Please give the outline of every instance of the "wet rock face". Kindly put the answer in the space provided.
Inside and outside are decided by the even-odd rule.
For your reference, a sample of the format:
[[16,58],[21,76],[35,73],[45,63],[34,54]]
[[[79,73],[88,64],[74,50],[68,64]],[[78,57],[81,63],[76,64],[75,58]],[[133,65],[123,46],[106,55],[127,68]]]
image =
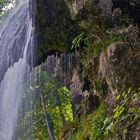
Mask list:
[[130,0],[132,1],[128,0],[99,0],[99,3],[98,3],[102,10],[102,13],[106,16],[111,16],[112,13],[114,9],[119,8],[122,10],[122,14],[125,14],[129,16],[129,18],[132,18],[135,24],[136,24],[140,25],[140,1],[138,0]]
[[77,90],[81,88],[81,87],[79,83],[81,82],[79,75],[78,68],[79,68],[80,58],[79,54],[76,51],[75,53],[71,53],[67,54],[68,53],[62,53],[59,58],[53,55],[49,56],[48,56],[46,60],[42,65],[43,70],[47,71],[48,73],[49,74],[58,81],[58,83],[66,85],[72,92],[74,92],[79,91]]
[[71,100],[72,104],[74,104],[76,106],[80,105],[82,101],[83,97],[82,95],[75,92],[72,94]]
[[138,88],[140,81],[140,75],[139,71],[140,61],[140,54],[138,50],[140,49],[140,47],[138,44],[133,47],[133,48],[129,45],[131,44],[120,43],[116,43],[109,46],[106,51],[103,52],[100,57],[100,67],[103,74],[108,84],[111,91],[114,95],[116,95],[121,92],[127,91],[128,89],[128,88],[132,87],[136,89]]
[[[110,16],[110,18],[114,9],[119,8],[122,10],[122,13],[127,15],[131,18],[133,19],[135,24],[139,24],[140,26],[140,1],[138,0],[130,0],[132,1],[128,0],[94,0],[92,1],[88,0],[90,1],[81,0],[77,1],[75,0],[71,1],[69,0],[65,0],[68,5],[71,12],[72,16],[75,16],[79,14],[83,8],[89,7],[88,8],[88,10],[92,9],[92,7],[99,7],[95,10],[97,11],[101,9],[102,11],[101,10],[101,15],[106,16]],[[92,5],[91,7],[88,5]],[[85,13],[88,14],[90,13]],[[98,14],[100,14],[99,12]]]
[[[107,108],[108,115],[112,115],[116,106],[120,104],[121,105],[123,104],[120,102],[125,102],[124,98],[120,100],[115,100],[118,95],[122,96],[123,93],[125,93],[129,102],[126,104],[126,108],[133,108],[131,107],[138,108],[139,106],[139,98],[134,101],[133,97],[136,92],[138,92],[139,85],[140,81],[140,74],[139,70],[140,62],[140,51],[139,53],[140,47],[140,42],[135,42],[135,44],[131,45],[130,42],[124,43],[117,42],[119,43],[110,44],[105,51],[101,53],[100,58],[100,67],[104,76],[105,81],[106,80],[108,92],[106,96],[105,95],[105,100]],[[139,140],[139,133],[138,135],[140,128],[139,121],[135,121],[137,122],[132,126],[130,124],[130,128],[128,128],[128,138],[125,139],[138,139],[136,138],[137,136]],[[127,93],[129,88],[133,88],[129,94]],[[125,121],[127,123],[123,125],[125,125],[130,122]],[[134,136],[133,134],[129,132],[133,132]],[[102,64],[102,69],[101,67]]]
[[99,0],[98,4],[99,6],[102,10],[102,15],[107,16],[111,16],[112,12],[112,10],[113,4],[111,0]]
[[[137,44],[138,45],[133,47],[135,48],[131,48],[129,45],[123,46],[123,45],[117,48],[116,49],[114,53],[111,57],[110,60],[110,64],[112,68],[112,73],[114,73],[116,85],[118,88],[118,90],[121,90],[123,88],[122,85],[126,86],[127,89],[132,86],[135,88],[138,88],[138,84],[140,83],[140,79],[137,77],[140,77],[139,69],[140,63],[140,54],[138,50],[140,50],[140,46]],[[121,83],[119,82],[120,80],[121,82]]]
[[37,0],[37,9],[36,22],[37,42],[37,53],[36,57],[38,57],[38,62],[39,64],[45,61],[48,55],[52,55],[56,52],[62,52],[71,49],[72,41],[79,33],[77,33],[79,30],[78,26],[71,18],[70,12],[68,7],[64,1],[65,0]]
[[[37,52],[36,56],[37,60],[37,64],[39,64],[45,61],[48,55],[51,55],[56,53],[57,52],[62,52],[67,50],[69,51],[71,47],[71,43],[74,38],[81,32],[81,25],[77,25],[80,23],[84,26],[84,24],[91,25],[91,26],[96,25],[101,25],[101,24],[109,26],[116,25],[116,20],[115,22],[113,18],[114,11],[119,11],[121,19],[120,18],[121,22],[120,25],[126,25],[128,26],[130,23],[126,21],[127,23],[125,24],[125,20],[129,20],[134,23],[136,24],[140,24],[140,1],[138,0],[83,0],[37,0],[37,12],[36,21],[37,43]],[[117,9],[119,10],[114,10]],[[124,18],[126,17],[127,19]]]
[[77,115],[74,117],[78,117],[80,119],[82,116],[93,113],[93,111],[94,111],[98,108],[100,103],[99,98],[98,96],[90,94],[88,97],[84,98],[83,99],[81,104],[77,107],[75,107],[75,112],[77,113],[73,115]]
[[135,23],[140,25],[140,1],[138,0],[130,0],[132,1],[128,0],[112,0],[113,4],[113,8],[112,6],[113,9],[117,8],[121,8],[123,12],[124,13],[129,14],[130,18],[132,18],[133,19]]
[[75,19],[76,15],[78,15],[81,10],[86,6],[88,5],[86,4],[91,4],[91,0],[86,1],[88,0],[65,0],[66,6],[67,4],[72,18],[73,19]]

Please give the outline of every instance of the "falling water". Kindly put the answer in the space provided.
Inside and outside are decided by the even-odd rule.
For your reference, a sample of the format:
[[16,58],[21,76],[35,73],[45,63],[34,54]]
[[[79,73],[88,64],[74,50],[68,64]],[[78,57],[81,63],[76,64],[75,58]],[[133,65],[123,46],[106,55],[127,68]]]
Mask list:
[[11,140],[16,139],[15,136],[16,127],[18,118],[19,107],[21,106],[22,100],[22,96],[24,89],[26,78],[29,71],[29,67],[27,63],[27,56],[29,56],[28,52],[30,52],[29,49],[32,49],[33,45],[33,38],[32,21],[32,17],[30,16],[29,5],[29,1],[27,0],[23,0],[17,5],[4,22],[3,25],[0,30],[0,82],[1,80],[0,89],[0,140]]

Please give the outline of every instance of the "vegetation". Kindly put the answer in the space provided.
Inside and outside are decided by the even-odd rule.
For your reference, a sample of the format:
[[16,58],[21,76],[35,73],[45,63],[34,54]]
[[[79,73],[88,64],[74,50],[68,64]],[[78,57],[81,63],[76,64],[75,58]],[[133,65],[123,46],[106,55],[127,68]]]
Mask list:
[[[91,90],[99,93],[98,96],[100,96],[100,103],[99,107],[95,109],[92,113],[88,114],[84,114],[79,120],[76,116],[73,121],[72,116],[70,100],[69,99],[67,103],[67,99],[64,95],[68,96],[69,94],[68,100],[70,97],[70,93],[66,88],[56,84],[56,82],[51,79],[47,76],[47,83],[43,80],[46,75],[43,71],[42,82],[40,81],[38,82],[42,84],[40,88],[43,94],[43,98],[48,99],[45,104],[47,112],[51,119],[51,125],[53,125],[53,131],[54,139],[80,140],[95,140],[115,139],[116,137],[119,139],[127,139],[131,132],[133,125],[137,125],[139,118],[139,107],[135,107],[135,103],[139,98],[139,90],[135,93],[131,88],[126,92],[122,93],[116,97],[115,103],[115,107],[112,107],[113,113],[111,114],[107,111],[106,102],[104,101],[105,95],[102,95],[100,89],[104,81],[100,82],[98,78],[96,79],[98,82],[93,79],[92,72],[92,59],[96,59],[96,64],[94,70],[97,68],[98,63],[98,59],[101,53],[111,44],[117,42],[123,42],[127,40],[127,35],[125,32],[121,34],[117,33],[114,31],[109,29],[103,34],[96,33],[98,35],[85,31],[80,34],[73,40],[71,49],[73,50],[77,49],[81,55],[81,60],[83,67],[82,72],[87,75],[89,79],[93,86]],[[38,129],[38,124],[35,128],[36,139],[39,139],[43,135],[44,139],[49,136],[47,135],[44,130],[44,134],[40,133],[45,127],[42,130]],[[61,117],[61,111],[65,114],[63,114],[68,123],[65,123]],[[55,123],[55,120],[60,120],[59,123]],[[66,101],[66,104],[61,102]],[[86,102],[84,108],[86,108]],[[68,102],[69,105],[67,109]],[[56,116],[58,112],[58,117]],[[84,106],[83,104],[80,106]],[[45,125],[45,121],[43,124]],[[42,112],[43,115],[43,109]]]
[[[27,110],[24,109],[25,112],[20,112],[23,113],[21,119],[19,120],[18,131],[23,128],[25,124],[29,125],[27,121],[31,120],[30,126],[28,131],[24,135],[19,136],[19,138],[25,139],[29,139],[29,135],[31,137],[28,132],[32,132],[32,136],[33,136],[35,140],[37,140],[41,138],[42,140],[51,139],[59,139],[59,135],[61,131],[65,126],[67,124],[73,121],[72,108],[71,109],[70,96],[70,92],[65,86],[61,85],[60,85],[50,76],[44,71],[43,70],[40,74],[38,71],[38,78],[33,78],[31,81],[32,85],[30,87],[32,90],[32,94],[27,92],[23,98],[28,99],[32,96],[34,100],[31,105]],[[24,103],[24,107],[25,109],[25,105]],[[39,79],[38,80],[38,81],[35,80]]]
[[130,88],[128,91],[120,94],[116,97],[116,106],[113,111],[113,114],[110,116],[107,115],[106,106],[105,108],[105,104],[102,99],[102,101],[99,108],[89,115],[87,115],[80,119],[80,122],[78,122],[77,127],[75,127],[73,128],[73,132],[70,128],[69,131],[67,138],[69,140],[99,140],[113,139],[117,138],[118,139],[128,139],[130,135],[132,135],[133,132],[133,136],[134,138],[136,134],[135,130],[132,129],[136,124],[137,126],[140,118],[140,107],[136,106],[136,104],[140,96],[140,88],[134,95],[133,93],[134,91]]
[[106,119],[103,129],[105,130],[104,133],[105,136],[108,137],[110,137],[109,136],[113,138],[117,137],[119,139],[128,139],[130,134],[133,133],[133,137],[137,136],[135,130],[132,129],[134,126],[138,124],[140,117],[140,107],[138,105],[138,101],[140,97],[140,89],[138,89],[138,91],[134,93],[134,91],[130,88],[129,87],[128,91],[120,94],[116,97],[116,103],[117,101],[115,108],[114,108],[112,116]]
[[[27,84],[27,90],[22,98],[23,102],[22,108],[19,112],[19,118],[17,126],[17,135],[15,139],[22,140],[28,140],[32,139],[37,140],[104,140],[120,140],[139,139],[140,121],[140,88],[138,88],[139,80],[138,68],[139,62],[139,54],[134,52],[139,52],[138,46],[140,41],[139,34],[139,29],[133,25],[129,25],[131,20],[126,17],[127,21],[121,19],[117,13],[112,13],[113,9],[111,6],[111,12],[109,15],[105,15],[97,5],[95,0],[91,1],[91,4],[88,0],[81,6],[79,1],[78,6],[73,5],[77,8],[77,16],[71,15],[72,6],[65,4],[70,1],[71,4],[75,1],[71,0],[61,1],[51,0],[49,1],[37,0],[36,30],[37,46],[36,56],[38,61],[37,64],[43,63],[49,55],[54,55],[56,61],[58,61],[58,65],[54,68],[59,67],[60,61],[57,54],[61,54],[63,52],[70,54],[79,56],[78,64],[70,71],[71,81],[69,81],[69,85],[65,85],[59,82],[58,79],[51,76],[40,66],[36,66],[32,69],[31,76]],[[69,90],[71,85],[76,81],[77,76],[79,76],[78,82],[82,85],[80,91],[81,101],[78,105],[73,104],[72,100],[73,96],[79,95],[79,91],[73,92],[73,90]],[[0,19],[10,9],[9,4],[14,4],[15,0],[0,0]],[[122,52],[120,48],[118,52],[112,49],[108,50],[108,47],[112,44],[121,42],[126,43],[129,50]],[[100,57],[104,53],[103,62],[105,58],[108,62],[101,65],[107,65],[107,68],[110,73],[105,73],[106,76],[100,77]],[[110,56],[107,57],[108,53],[114,53],[112,61],[110,61]],[[95,96],[100,100],[95,102],[94,98],[89,98]],[[78,75],[73,72],[78,68]],[[69,61],[73,61],[73,58],[69,57]],[[119,14],[124,14],[118,10],[117,8]],[[86,108],[91,109],[91,111],[87,111]],[[123,68],[124,73],[120,73]],[[127,55],[129,59],[127,61]],[[86,91],[87,95],[84,94]],[[67,74],[65,78],[67,79]],[[117,47],[121,48],[122,46]]]
[[0,0],[0,20],[4,15],[5,14],[15,5],[15,0]]
[[102,139],[103,137],[103,133],[102,128],[104,124],[103,125],[103,121],[104,121],[107,114],[106,113],[106,108],[103,102],[102,102],[99,108],[92,113],[92,114],[86,115],[82,118],[81,118],[79,123],[78,121],[77,127],[74,131],[74,132],[69,134],[68,139],[69,140],[95,140]]

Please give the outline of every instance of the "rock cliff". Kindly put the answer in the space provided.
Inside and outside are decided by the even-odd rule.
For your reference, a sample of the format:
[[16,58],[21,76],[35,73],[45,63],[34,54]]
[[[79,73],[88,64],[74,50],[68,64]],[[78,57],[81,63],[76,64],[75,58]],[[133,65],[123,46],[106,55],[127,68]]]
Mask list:
[[[124,0],[37,0],[37,15],[36,19],[37,43],[38,64],[43,63],[42,67],[62,84],[64,84],[70,89],[73,98],[77,93],[83,96],[79,106],[75,108],[75,121],[80,122],[79,127],[74,130],[69,129],[69,135],[64,131],[65,135],[65,139],[82,140],[107,139],[140,139],[139,131],[140,131],[139,119],[140,115],[138,110],[140,106],[139,102],[140,98],[139,96],[140,76],[139,68],[140,64],[140,39],[139,35],[140,15],[140,4],[139,0],[134,0],[130,1]],[[75,49],[71,49],[72,41],[78,34],[83,32],[86,34],[86,38],[79,36],[79,45]],[[96,120],[104,122],[99,127],[100,133],[96,131],[95,126],[98,125]],[[93,125],[88,125],[86,129],[83,124],[87,121],[93,121]],[[116,115],[120,119],[120,123],[116,117]],[[79,136],[79,139],[75,138]],[[84,115],[85,119],[82,118]]]

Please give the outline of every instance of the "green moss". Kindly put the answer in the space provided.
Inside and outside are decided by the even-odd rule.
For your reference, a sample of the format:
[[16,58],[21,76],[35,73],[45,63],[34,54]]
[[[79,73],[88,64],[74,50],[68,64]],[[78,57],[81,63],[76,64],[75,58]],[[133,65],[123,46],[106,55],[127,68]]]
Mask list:
[[70,50],[72,44],[72,40],[80,33],[80,29],[78,25],[76,22],[71,20],[71,16],[70,14],[67,6],[63,0],[55,1],[57,0],[47,0],[49,1],[41,0],[37,0],[37,11],[36,22],[37,40],[37,55],[41,61],[45,59],[46,59],[48,53],[52,51],[53,50],[61,52]]
[[84,43],[84,47],[82,47],[82,51],[80,51],[81,55],[81,61],[83,66],[84,76],[85,74],[88,78],[88,79],[92,84],[94,88],[92,89],[95,91],[97,91],[98,95],[98,96],[102,96],[100,90],[102,90],[101,87],[104,81],[103,80],[98,74],[99,66],[99,57],[102,51],[104,51],[106,47],[107,47],[111,44],[117,42],[121,42],[125,41],[126,37],[126,35],[124,34],[120,34],[116,33],[111,30],[107,30],[103,33],[100,31],[104,31],[104,27],[103,29],[101,28],[100,30],[96,30],[95,28],[95,33],[98,33],[96,34],[90,33],[86,32],[86,33],[84,32],[78,36],[77,37],[73,42],[73,44],[72,48],[78,48],[82,46]]
[[106,116],[106,108],[104,103],[102,99],[100,99],[101,103],[98,109],[95,110],[92,114],[88,115],[86,115],[82,118],[81,119],[77,127],[77,131],[76,129],[73,133],[70,133],[67,139],[68,140],[101,140],[103,135],[101,134],[103,133],[102,130],[103,124],[104,126],[103,121],[105,120]]
[[82,118],[81,118],[76,130],[71,133],[69,133],[69,138],[68,136],[67,140],[105,140],[109,138],[112,139],[123,139],[125,136],[125,139],[128,139],[133,136],[132,135],[131,132],[133,132],[135,138],[138,132],[139,131],[133,128],[135,127],[139,128],[139,122],[140,116],[139,118],[140,110],[140,109],[137,105],[136,107],[136,103],[140,96],[140,90],[139,88],[137,92],[135,92],[130,88],[128,91],[123,93],[124,94],[119,94],[116,98],[116,106],[113,113],[110,117],[108,115],[107,117],[106,107],[103,99],[100,99],[101,102],[100,107],[91,114],[90,115],[86,115]]

